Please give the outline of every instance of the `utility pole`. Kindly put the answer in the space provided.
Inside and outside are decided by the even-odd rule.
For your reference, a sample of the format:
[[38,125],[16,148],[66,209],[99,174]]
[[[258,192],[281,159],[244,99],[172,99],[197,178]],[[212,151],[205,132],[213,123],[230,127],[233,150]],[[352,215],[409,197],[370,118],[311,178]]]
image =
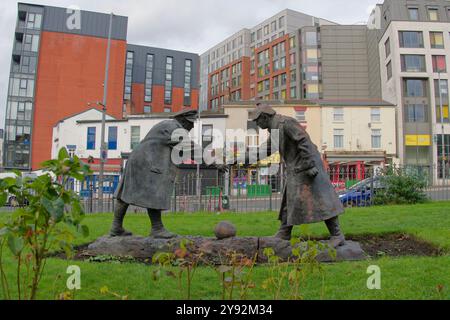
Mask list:
[[111,37],[112,33],[113,13],[110,14],[109,29],[107,47],[106,57],[105,74],[103,86],[104,88],[103,97],[102,108],[101,136],[100,157],[100,166],[98,184],[99,188],[98,195],[98,207],[100,212],[103,212],[103,193],[104,171],[104,167],[107,160],[107,148],[105,140],[105,132],[106,112],[108,85],[109,68],[110,58]]
[[[441,78],[441,71],[439,68],[438,73],[438,82],[439,88],[440,108],[440,116],[441,124],[442,144],[442,165],[441,163],[442,168],[442,172],[443,184],[444,184],[446,178],[445,165],[445,133],[444,128],[443,107],[442,97]],[[448,95],[448,88],[447,90],[447,97]]]
[[[200,212],[201,208],[201,189],[200,168],[200,159],[197,159],[197,163],[196,182],[196,195],[198,199],[198,209]],[[202,136],[201,113],[201,109],[199,105],[198,108],[197,118],[198,124],[198,133],[197,131],[198,137],[198,146],[200,149],[202,153],[203,151],[202,140]]]

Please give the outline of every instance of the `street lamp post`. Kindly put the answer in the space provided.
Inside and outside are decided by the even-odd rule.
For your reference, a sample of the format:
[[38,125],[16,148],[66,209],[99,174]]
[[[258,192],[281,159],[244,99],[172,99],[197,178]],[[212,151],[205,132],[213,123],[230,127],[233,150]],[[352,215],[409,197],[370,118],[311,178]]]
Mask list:
[[[197,179],[196,188],[196,193],[198,200],[198,208],[199,212],[201,210],[200,205],[201,207],[201,189],[200,168],[200,160],[201,159],[197,158],[197,162],[196,181]],[[198,137],[198,147],[203,153],[202,139],[202,135],[201,114],[201,110],[199,105],[198,110],[197,116],[198,124],[198,133],[197,131]]]
[[104,171],[104,167],[107,160],[107,148],[105,140],[105,133],[106,111],[107,99],[109,70],[110,56],[111,41],[112,29],[113,18],[114,14],[112,12],[110,15],[109,28],[106,57],[105,74],[103,86],[104,87],[103,98],[103,102],[101,103],[102,107],[101,137],[100,154],[100,166],[98,183],[99,187],[98,198],[98,207],[100,212],[103,212],[103,193]]
[[441,164],[442,168],[442,172],[443,184],[446,178],[445,167],[445,133],[444,128],[443,107],[442,98],[441,77],[441,71],[439,68],[438,73],[438,83],[439,89],[440,109],[441,130],[442,146],[442,162]]

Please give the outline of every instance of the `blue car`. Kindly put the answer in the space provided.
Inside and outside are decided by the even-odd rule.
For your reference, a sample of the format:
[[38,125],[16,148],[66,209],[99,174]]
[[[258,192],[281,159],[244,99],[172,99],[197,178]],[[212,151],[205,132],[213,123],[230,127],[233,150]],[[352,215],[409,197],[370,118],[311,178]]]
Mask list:
[[[372,194],[374,194],[379,190],[384,188],[382,182],[381,177],[375,177],[373,178],[369,178],[361,181],[346,190],[342,191],[338,193],[339,198],[344,207],[355,207],[370,206],[371,204]],[[372,186],[374,190],[372,191]]]

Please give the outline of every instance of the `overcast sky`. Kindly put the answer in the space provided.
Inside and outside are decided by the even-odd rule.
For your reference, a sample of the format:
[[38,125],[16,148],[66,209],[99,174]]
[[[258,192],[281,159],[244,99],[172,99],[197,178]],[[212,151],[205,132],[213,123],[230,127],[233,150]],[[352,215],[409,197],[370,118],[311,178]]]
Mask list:
[[[80,7],[80,9],[107,13],[112,12],[119,15],[128,16],[128,43],[139,44],[192,52],[200,54],[240,29],[245,27],[249,28],[257,24],[284,9],[288,8],[336,22],[342,24],[358,24],[365,23],[374,5],[382,0],[232,0],[74,0],[45,0],[39,1],[29,0],[24,2],[64,7],[74,5]],[[4,115],[6,103],[9,72],[15,24],[17,13],[17,0],[0,0],[0,128],[4,128]]]

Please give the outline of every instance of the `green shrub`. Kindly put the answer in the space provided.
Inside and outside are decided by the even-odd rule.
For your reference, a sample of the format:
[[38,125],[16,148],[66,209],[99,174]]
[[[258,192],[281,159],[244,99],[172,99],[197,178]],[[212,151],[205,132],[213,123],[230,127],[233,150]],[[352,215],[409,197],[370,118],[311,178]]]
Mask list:
[[417,174],[409,172],[400,168],[390,168],[381,179],[381,183],[385,187],[377,192],[374,198],[374,204],[378,205],[401,204],[414,204],[427,202],[428,198],[424,191],[427,185],[427,181]]

